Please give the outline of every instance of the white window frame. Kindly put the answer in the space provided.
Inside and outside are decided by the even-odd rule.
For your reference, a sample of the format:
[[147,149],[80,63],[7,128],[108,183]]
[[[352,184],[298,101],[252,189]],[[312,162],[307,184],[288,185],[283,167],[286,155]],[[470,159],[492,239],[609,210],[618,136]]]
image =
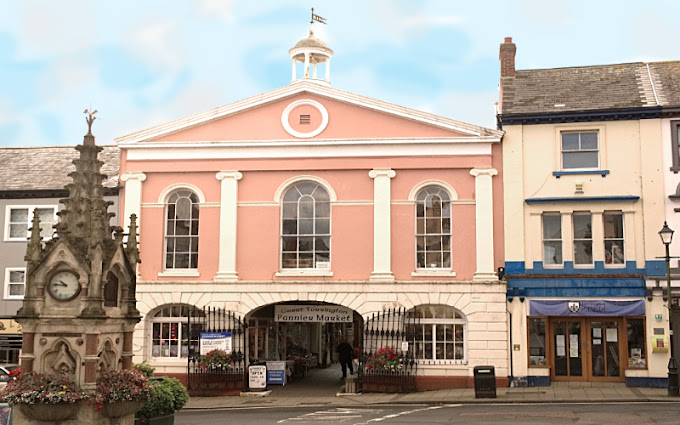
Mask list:
[[[168,267],[167,260],[168,251],[167,246],[169,237],[176,238],[176,235],[170,236],[168,234],[168,207],[170,198],[177,192],[186,191],[190,192],[196,196],[197,202],[195,203],[198,207],[199,211],[198,223],[199,225],[198,234],[194,236],[190,231],[187,237],[191,238],[195,237],[200,242],[201,206],[202,200],[201,195],[191,188],[182,186],[183,187],[175,187],[170,191],[167,194],[164,201],[163,216],[163,273],[159,274],[161,276],[195,276],[195,274],[198,269],[198,260],[200,260],[200,249],[195,252],[198,256],[197,263],[197,267],[178,268],[176,267]],[[191,266],[191,243],[190,241],[189,250],[189,266]],[[174,256],[175,250],[174,249],[173,254]]]
[[[572,130],[564,130],[560,131],[559,143],[560,149],[560,156],[561,170],[566,171],[578,171],[597,170],[601,169],[601,144],[600,139],[601,139],[599,130],[595,129],[577,129]],[[595,152],[597,159],[597,164],[593,167],[576,167],[566,168],[564,165],[564,153],[576,153]],[[579,149],[574,151],[564,151],[563,146],[563,136],[566,134],[579,134]],[[597,145],[596,149],[583,149],[580,147],[581,133],[595,133],[597,138]]]
[[[311,275],[332,275],[332,215],[334,195],[325,184],[315,179],[297,179],[280,192],[279,243],[279,272],[276,276],[283,276],[292,274]],[[314,240],[312,254],[312,267],[299,267],[299,242],[296,248],[297,258],[297,267],[284,267],[284,237],[300,237],[299,228],[299,207],[300,199],[305,196],[308,196],[314,199],[313,220],[313,234],[304,234],[304,237],[310,237]],[[298,223],[296,234],[284,234],[284,199],[289,190],[294,190],[298,184],[310,183],[315,184],[321,189],[325,191],[328,198],[329,209],[328,220],[329,222],[327,234],[321,233],[316,234],[316,222],[317,218],[325,219],[325,217],[316,217],[316,204],[317,200],[311,195],[301,195],[297,201],[298,207],[295,219]],[[316,237],[328,237],[328,264],[324,267],[314,267],[318,264],[315,259],[316,251]],[[292,251],[285,251],[288,253],[294,252]]]
[[[565,255],[564,248],[564,238],[563,231],[562,214],[559,212],[545,212],[541,214],[541,237],[542,241],[541,248],[541,254],[544,268],[564,268],[564,259]],[[547,216],[555,216],[559,217],[560,227],[560,239],[545,239],[545,223],[544,218]],[[547,263],[545,257],[545,246],[546,242],[556,242],[559,241],[561,248],[561,253],[562,261],[559,263]]]
[[[26,284],[26,267],[9,267],[5,269],[4,299],[21,300],[25,297]],[[10,295],[10,285],[20,285],[17,283],[10,283],[10,272],[23,272],[24,278],[23,284],[24,288],[24,295]]]
[[[432,184],[419,189],[415,195],[415,213],[414,230],[415,238],[414,242],[415,256],[415,274],[442,271],[449,272],[453,269],[453,250],[452,231],[453,227],[452,214],[452,196],[446,188],[436,184]],[[424,221],[423,233],[418,233],[418,217],[418,198],[422,192],[430,189],[436,189],[449,198],[444,200],[437,194],[428,194],[425,199],[431,196],[437,196],[440,198],[442,205],[448,204],[448,217],[443,214],[439,217],[441,233],[427,233],[427,215],[425,211],[426,205],[423,205]],[[439,251],[441,255],[441,262],[442,266],[432,267],[428,267],[426,256],[424,259],[425,263],[425,267],[420,267],[418,260],[418,238],[421,237],[425,238],[423,245],[424,250],[422,251],[423,255],[427,256],[426,241],[428,236],[432,237],[436,236],[449,238],[449,247],[447,251],[442,246]],[[449,229],[448,233],[444,233],[443,224],[444,219],[449,219]],[[448,251],[449,259],[449,266],[444,266],[443,256]],[[431,217],[435,219],[438,217]]]
[[[30,230],[27,230],[27,238],[22,238],[10,237],[10,223],[11,211],[14,209],[28,209],[28,216],[27,229],[31,229],[35,209],[53,209],[53,225],[57,223],[57,216],[58,206],[54,205],[8,205],[6,208],[5,217],[4,240],[7,241],[26,242],[30,236]],[[41,239],[44,241],[51,239],[55,232],[53,231],[51,236],[46,236]]]
[[[417,357],[416,346],[413,347],[415,361],[427,364],[460,364],[466,364],[468,357],[468,341],[467,320],[464,314],[453,306],[445,305],[428,304],[415,306],[412,311],[417,312],[419,308],[434,307],[444,307],[454,311],[454,317],[456,313],[462,318],[414,318],[409,324],[416,326],[432,326],[432,340],[428,341],[418,339],[418,332],[414,342],[417,344],[422,341],[423,344],[431,344],[432,348],[432,358],[424,358],[425,350],[423,346],[423,357]],[[463,357],[459,359],[438,359],[436,353],[437,336],[436,335],[436,325],[448,325],[446,324],[458,325],[462,325],[463,331],[463,337],[462,341],[463,349]],[[455,355],[455,345],[457,341],[454,338],[454,357]],[[455,334],[455,326],[454,328],[454,336]]]
[[[183,338],[182,331],[182,325],[187,325],[187,316],[157,317],[155,316],[165,309],[171,309],[178,306],[183,307],[182,311],[194,307],[187,305],[165,305],[154,312],[149,321],[150,324],[149,329],[149,358],[154,362],[179,362],[186,363],[187,357],[182,357],[182,342]],[[154,324],[178,324],[178,338],[177,336],[178,345],[177,356],[154,356],[153,350],[154,342]]]
[[[595,234],[592,227],[593,221],[593,213],[590,211],[574,211],[572,214],[572,247],[573,255],[572,259],[574,268],[592,268],[595,262],[594,241]],[[574,216],[575,217],[580,215],[588,215],[590,218],[591,234],[590,238],[576,238],[575,234],[576,228]],[[582,241],[590,241],[591,251],[591,263],[576,263],[576,243]]]
[[[625,255],[626,251],[625,244],[626,237],[625,226],[625,214],[621,211],[606,211],[602,214],[603,226],[603,251],[604,255],[603,262],[605,267],[610,268],[625,268],[626,264],[626,260]],[[622,238],[607,238],[604,224],[605,222],[605,217],[608,215],[616,215],[621,217]],[[623,249],[623,263],[607,263],[607,252],[606,247],[607,241],[618,241],[621,240],[621,245]]]

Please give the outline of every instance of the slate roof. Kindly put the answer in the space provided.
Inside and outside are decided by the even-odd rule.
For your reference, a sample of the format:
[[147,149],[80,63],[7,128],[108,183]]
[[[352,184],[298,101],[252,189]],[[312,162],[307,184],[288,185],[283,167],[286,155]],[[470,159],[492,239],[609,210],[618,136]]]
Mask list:
[[[64,189],[65,185],[72,182],[72,178],[67,175],[76,169],[71,161],[79,157],[79,153],[71,146],[54,146],[52,147],[14,147],[0,148],[0,191],[57,190]],[[120,150],[114,146],[102,146],[103,150],[98,155],[99,160],[103,161],[102,173],[109,177],[103,181],[104,188],[118,188],[119,158]]]
[[505,77],[501,78],[502,88],[502,97],[501,114],[535,114],[634,108],[675,106],[680,105],[680,61],[637,63],[531,70],[518,70],[515,77]]

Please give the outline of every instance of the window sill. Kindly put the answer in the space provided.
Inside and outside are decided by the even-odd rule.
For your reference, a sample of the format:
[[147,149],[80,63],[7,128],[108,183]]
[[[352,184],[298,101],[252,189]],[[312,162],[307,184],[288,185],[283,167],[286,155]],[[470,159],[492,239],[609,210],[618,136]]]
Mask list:
[[456,273],[450,270],[426,270],[417,270],[411,273],[411,277],[455,277]]
[[415,360],[419,366],[427,366],[450,365],[459,365],[463,366],[468,364],[468,360],[434,360],[420,359]]
[[158,273],[158,277],[199,277],[200,275],[198,271],[193,269],[191,270],[168,270]]
[[580,170],[576,171],[555,171],[551,174],[559,179],[562,175],[579,175],[600,174],[603,178],[611,172],[608,170]]
[[302,270],[280,271],[275,274],[276,277],[329,277],[333,276],[333,272],[329,270],[320,270],[311,269],[307,270]]
[[6,297],[5,296],[4,300],[9,301],[21,301],[25,298],[23,296],[17,297],[8,297],[10,296]]

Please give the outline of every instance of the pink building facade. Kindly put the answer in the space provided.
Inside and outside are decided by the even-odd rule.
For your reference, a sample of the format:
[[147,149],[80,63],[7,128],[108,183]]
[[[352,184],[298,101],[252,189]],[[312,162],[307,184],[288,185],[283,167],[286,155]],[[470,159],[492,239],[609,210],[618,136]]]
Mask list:
[[[121,150],[122,216],[139,215],[141,259],[137,283],[138,308],[144,316],[134,335],[135,361],[148,360],[160,373],[179,374],[186,372],[186,339],[182,329],[187,310],[207,306],[226,308],[248,321],[248,359],[283,360],[292,344],[305,350],[317,366],[333,361],[333,344],[342,338],[361,345],[361,325],[368,316],[396,307],[419,312],[424,319],[416,349],[419,388],[470,387],[474,365],[495,365],[497,377],[508,377],[506,287],[495,272],[504,262],[501,132],[488,129],[346,92],[329,86],[331,50],[312,35],[292,49],[293,81],[288,86],[116,139]],[[279,323],[273,315],[273,305],[337,305],[351,310],[356,318],[352,326],[329,327],[322,323]],[[296,63],[304,64],[303,77],[296,77]],[[317,65],[326,71],[326,78],[317,78]]]

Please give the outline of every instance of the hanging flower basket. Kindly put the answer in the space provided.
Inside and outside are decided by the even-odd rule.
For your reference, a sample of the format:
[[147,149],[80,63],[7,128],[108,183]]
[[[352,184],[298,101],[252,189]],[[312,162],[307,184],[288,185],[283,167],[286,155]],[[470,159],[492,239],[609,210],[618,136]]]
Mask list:
[[52,421],[50,422],[62,421],[70,419],[75,419],[78,409],[77,404],[64,402],[54,404],[37,402],[39,403],[32,404],[18,403],[19,410],[28,418],[39,421]]

